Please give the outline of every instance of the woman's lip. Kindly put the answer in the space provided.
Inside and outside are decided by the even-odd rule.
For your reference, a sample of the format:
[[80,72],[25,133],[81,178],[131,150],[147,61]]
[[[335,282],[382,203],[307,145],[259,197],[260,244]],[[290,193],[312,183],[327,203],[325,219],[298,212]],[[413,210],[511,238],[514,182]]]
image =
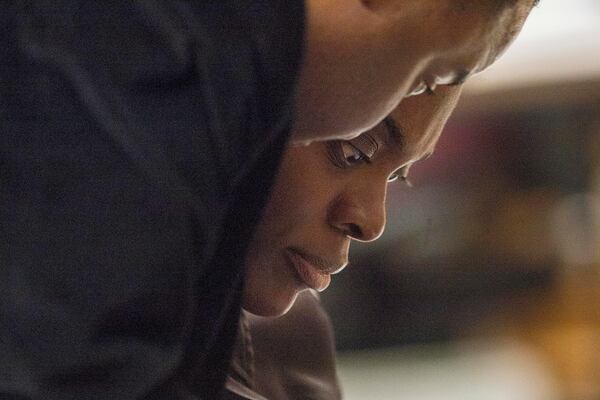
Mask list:
[[321,273],[326,274],[332,275],[337,273],[346,268],[347,262],[339,262],[335,263],[328,260],[324,258],[313,255],[304,251],[299,248],[293,247],[289,247],[287,250],[296,254],[297,254],[306,260],[311,264],[317,268]]
[[303,283],[310,288],[311,288],[320,292],[325,290],[329,285],[331,281],[330,273],[324,272],[302,255],[296,251],[292,250],[288,250],[286,253],[289,260],[293,266],[298,276]]

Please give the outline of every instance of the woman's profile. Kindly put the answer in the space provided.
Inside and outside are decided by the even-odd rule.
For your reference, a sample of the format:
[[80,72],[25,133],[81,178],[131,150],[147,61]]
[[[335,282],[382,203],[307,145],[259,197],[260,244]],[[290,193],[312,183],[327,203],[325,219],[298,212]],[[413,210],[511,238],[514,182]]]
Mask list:
[[409,168],[417,161],[432,154],[442,130],[460,95],[461,87],[438,89],[435,95],[422,95],[407,99],[381,124],[350,141],[335,141],[315,143],[308,146],[290,146],[284,156],[271,197],[252,241],[246,262],[246,280],[241,327],[227,388],[245,399],[299,399],[330,400],[342,398],[335,371],[333,336],[329,320],[313,293],[325,290],[335,275],[348,265],[348,252],[352,241],[375,241],[384,230],[386,220],[385,205],[387,187],[391,184],[401,184],[406,181]]

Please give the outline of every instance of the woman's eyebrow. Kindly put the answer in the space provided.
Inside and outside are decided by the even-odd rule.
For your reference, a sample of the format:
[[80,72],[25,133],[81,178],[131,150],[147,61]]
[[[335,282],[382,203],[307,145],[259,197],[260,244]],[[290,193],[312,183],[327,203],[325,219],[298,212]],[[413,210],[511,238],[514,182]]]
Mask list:
[[387,135],[387,139],[393,143],[401,147],[402,148],[404,144],[404,137],[403,130],[392,116],[386,116],[383,121],[386,128]]
[[[398,146],[402,149],[404,142],[404,130],[396,121],[392,116],[386,116],[383,121],[386,128],[387,136],[385,141],[390,142]],[[434,151],[434,147],[432,149],[422,155],[419,159],[415,160],[415,162],[424,160],[432,156]]]

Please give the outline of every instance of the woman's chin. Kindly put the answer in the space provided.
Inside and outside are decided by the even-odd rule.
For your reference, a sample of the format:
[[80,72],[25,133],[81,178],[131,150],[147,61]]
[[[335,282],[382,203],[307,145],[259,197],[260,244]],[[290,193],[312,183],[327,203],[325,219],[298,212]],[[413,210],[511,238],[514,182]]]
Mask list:
[[255,315],[266,317],[278,317],[286,314],[293,305],[297,297],[298,293],[295,291],[290,294],[281,294],[278,296],[253,295],[250,293],[245,293],[243,299],[243,309]]

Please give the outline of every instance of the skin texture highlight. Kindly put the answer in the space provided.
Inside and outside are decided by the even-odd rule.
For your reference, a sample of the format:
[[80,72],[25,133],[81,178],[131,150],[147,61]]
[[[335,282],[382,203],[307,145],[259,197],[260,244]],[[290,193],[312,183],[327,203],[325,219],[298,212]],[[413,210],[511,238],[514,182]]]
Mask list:
[[295,257],[304,258],[326,277],[325,288],[332,274],[341,271],[347,264],[350,243],[355,240],[365,242],[376,240],[384,230],[386,219],[385,203],[388,186],[390,178],[407,170],[414,163],[432,153],[446,121],[457,103],[461,87],[439,87],[435,95],[422,95],[409,98],[390,114],[401,134],[394,137],[383,123],[351,141],[316,142],[307,146],[290,146],[286,152],[271,196],[250,246],[246,261],[246,282],[243,303],[245,309],[257,315],[270,316],[282,315],[291,307],[297,295],[309,287],[294,261]]

